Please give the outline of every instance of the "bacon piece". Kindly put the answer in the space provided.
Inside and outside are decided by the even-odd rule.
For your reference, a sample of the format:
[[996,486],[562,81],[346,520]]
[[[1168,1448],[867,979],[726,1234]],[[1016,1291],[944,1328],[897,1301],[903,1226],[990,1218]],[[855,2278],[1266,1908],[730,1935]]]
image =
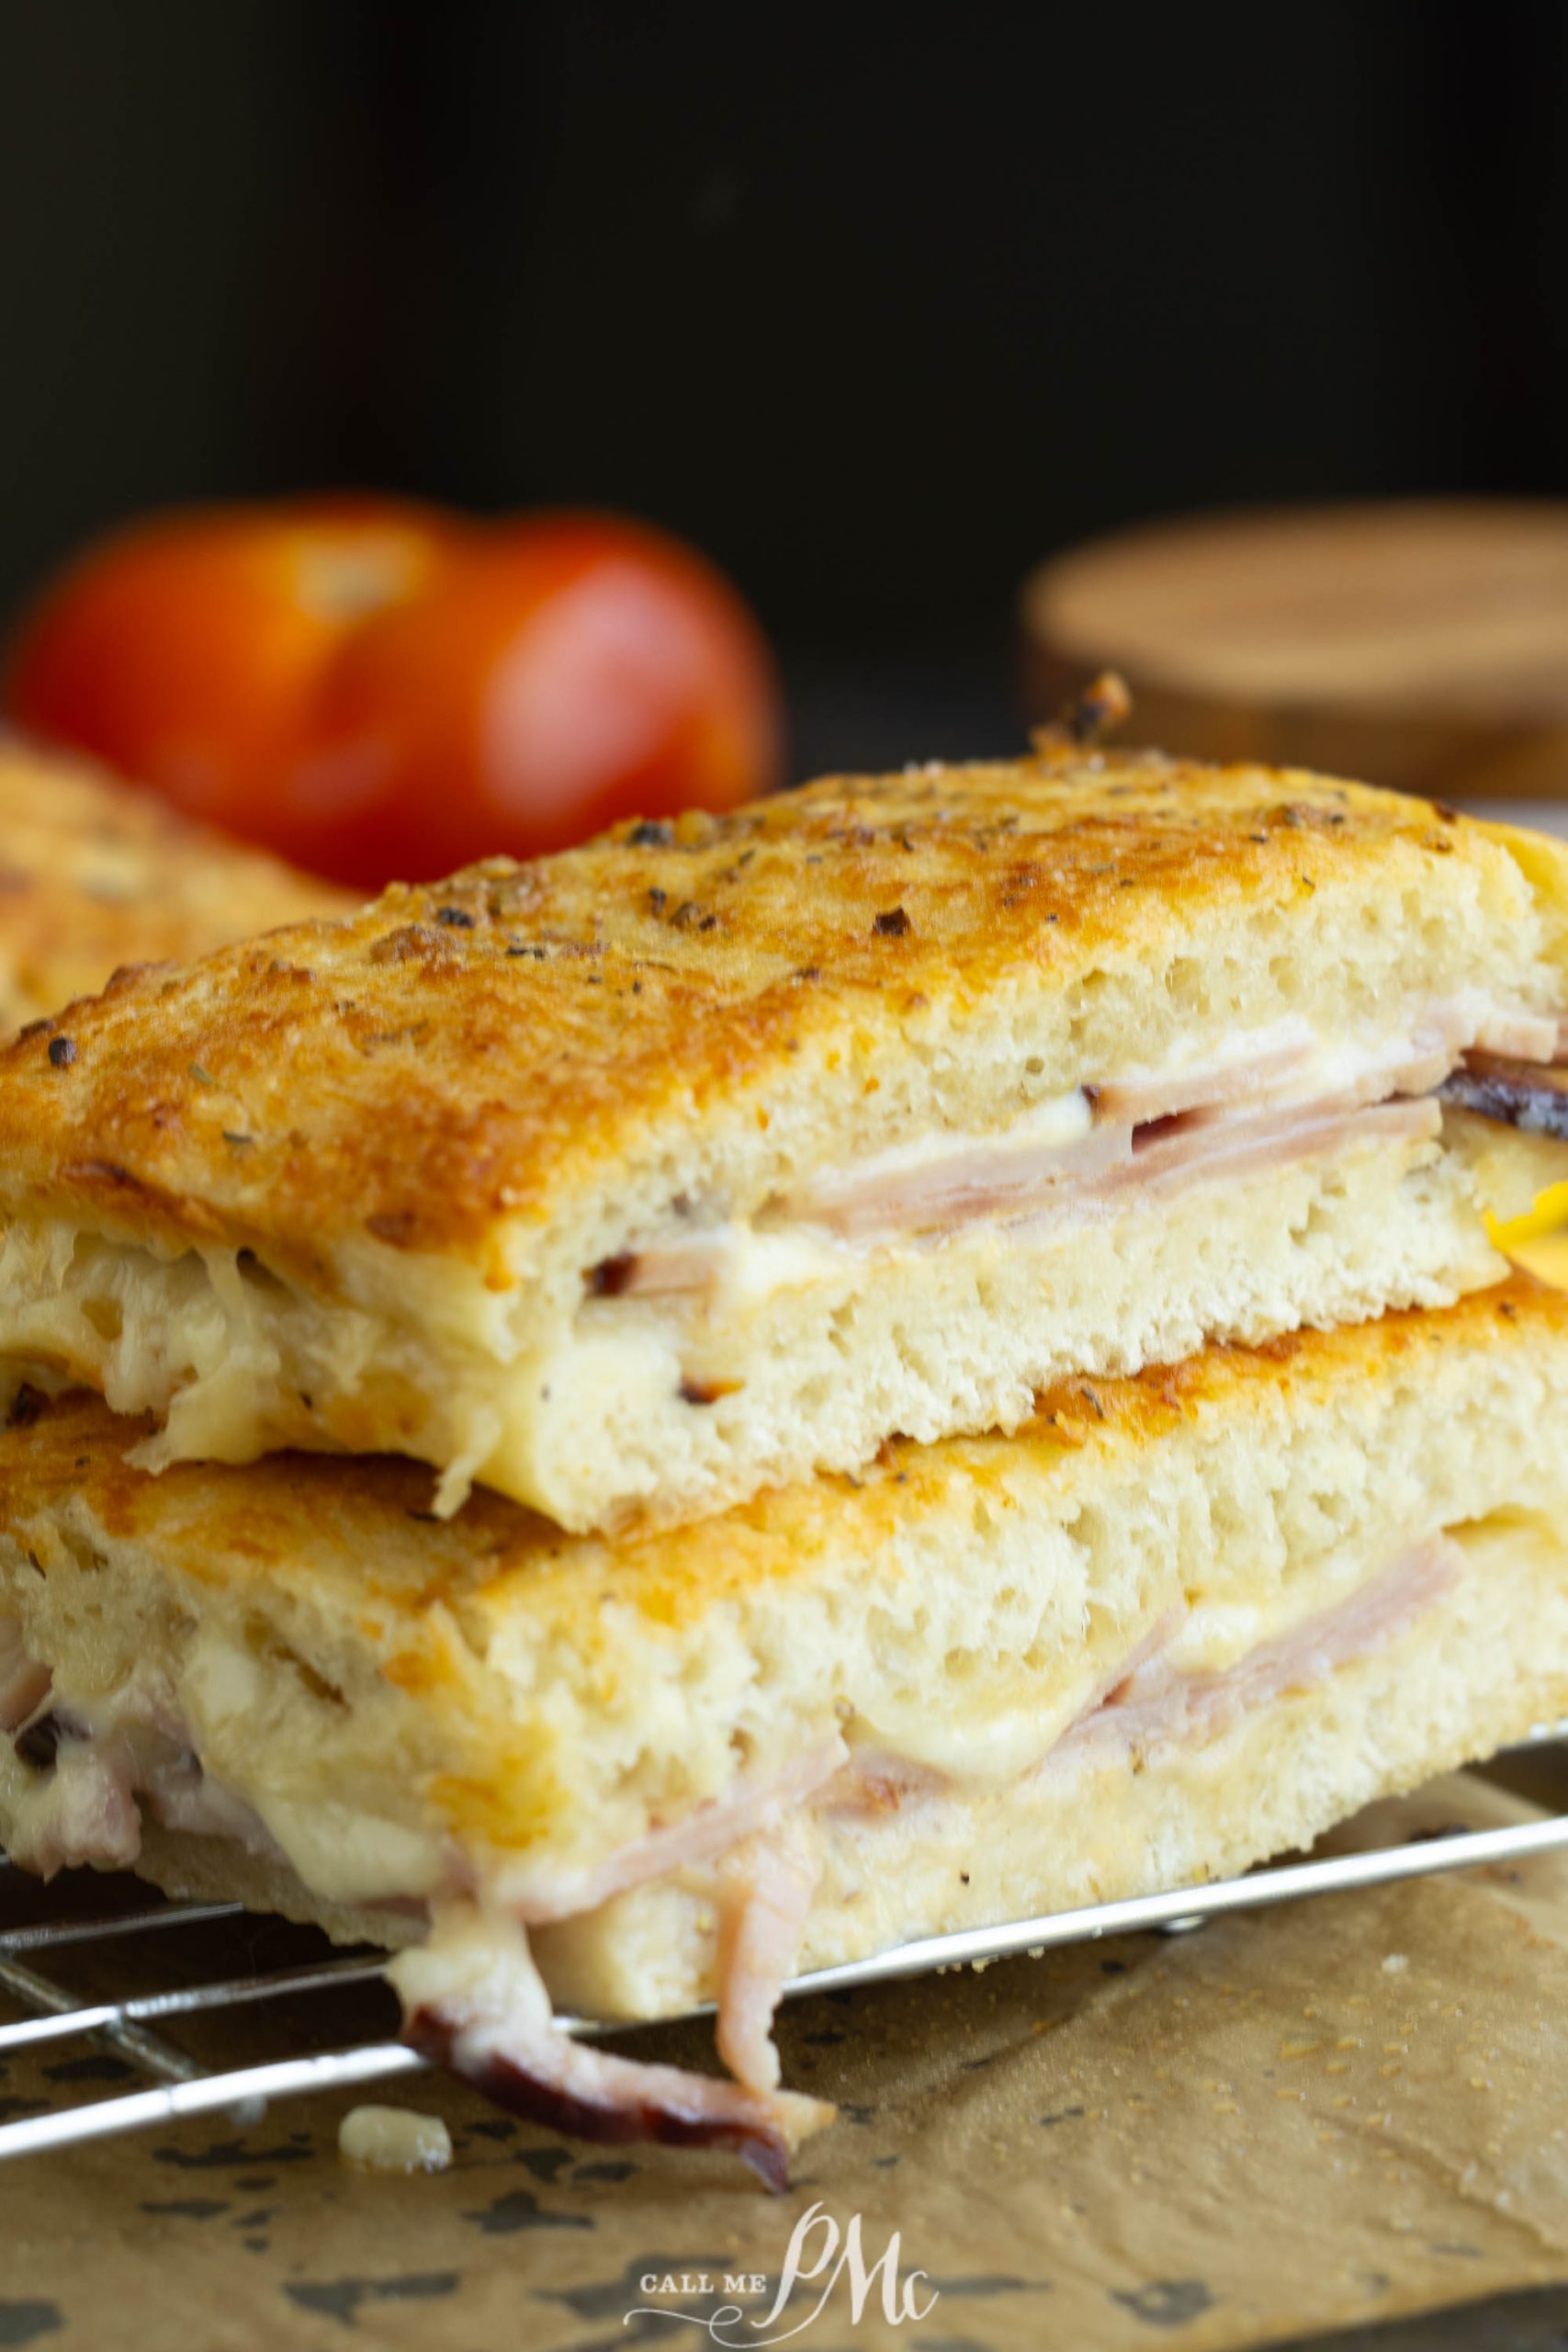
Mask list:
[[513,2112],[582,2138],[604,2142],[647,2141],[724,2148],[739,2154],[775,2193],[786,2188],[788,2155],[801,2139],[832,2120],[835,2109],[822,2101],[773,2090],[759,2094],[733,2082],[629,2060],[574,2040],[558,2028],[520,1925],[468,1905],[440,1910],[430,1942],[397,1955],[387,1972],[404,2006],[404,2036],[417,2051],[455,2071]]

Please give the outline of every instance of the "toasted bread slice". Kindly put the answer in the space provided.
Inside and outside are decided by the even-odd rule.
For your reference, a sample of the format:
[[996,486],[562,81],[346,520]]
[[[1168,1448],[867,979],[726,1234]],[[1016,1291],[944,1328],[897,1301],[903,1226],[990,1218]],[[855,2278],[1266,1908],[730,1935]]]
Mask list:
[[405,1451],[440,1467],[445,1510],[475,1476],[578,1529],[706,1511],[819,1468],[855,1470],[889,1437],[1021,1426],[1036,1390],[1072,1369],[1124,1374],[1201,1344],[1442,1302],[1500,1273],[1476,1212],[1498,1168],[1509,1208],[1564,1165],[1561,1143],[1477,1154],[1475,1120],[1444,1119],[1433,1091],[1472,1049],[1551,1061],[1568,994],[1568,849],[1349,784],[1055,749],[1019,763],[827,782],[725,818],[635,825],[536,865],[495,865],[166,973],[134,977],[0,1057],[0,1343],[163,1423],[146,1459],[245,1459],[279,1445]]

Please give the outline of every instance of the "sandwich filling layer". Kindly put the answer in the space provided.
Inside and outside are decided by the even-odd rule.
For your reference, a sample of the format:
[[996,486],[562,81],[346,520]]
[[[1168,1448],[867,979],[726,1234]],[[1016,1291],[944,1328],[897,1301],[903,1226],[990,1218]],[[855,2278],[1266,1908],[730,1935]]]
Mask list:
[[[759,1482],[861,1465],[893,1428],[929,1441],[964,1428],[1017,1426],[1035,1392],[1071,1368],[1123,1374],[1218,1338],[1256,1343],[1284,1329],[1366,1318],[1392,1306],[1442,1304],[1498,1276],[1479,1211],[1515,1214],[1568,1166],[1568,1146],[1515,1140],[1483,1118],[1443,1112],[1435,1091],[1474,1053],[1547,1069],[1559,1048],[1557,1019],[1472,993],[1438,1001],[1363,1045],[1326,1042],[1300,1018],[1236,1037],[1220,1057],[1103,1075],[1034,1106],[998,1135],[941,1135],[790,1183],[739,1218],[682,1199],[668,1225],[579,1270],[547,1322],[514,1293],[477,1290],[440,1267],[406,1269],[403,1303],[328,1304],[245,1248],[163,1252],[61,1221],[15,1219],[0,1235],[0,1329],[15,1360],[99,1388],[118,1412],[156,1414],[164,1424],[139,1457],[155,1470],[180,1457],[237,1462],[288,1444],[400,1449],[445,1464],[435,1507],[453,1510],[476,1476],[577,1529],[650,1509],[674,1517],[724,1507]],[[603,1485],[606,1444],[617,1464],[613,1495]],[[1475,1133],[1508,1137],[1479,1155]]]
[[787,1254],[751,1271],[747,1253],[757,1243],[882,1242],[945,1238],[972,1222],[1011,1224],[1055,1216],[1078,1219],[1134,1196],[1393,1134],[1434,1136],[1439,1128],[1435,1101],[1417,1112],[1411,1099],[1427,1097],[1474,1050],[1545,1065],[1556,1057],[1560,1024],[1556,1019],[1471,998],[1428,1004],[1402,1035],[1360,1046],[1326,1043],[1301,1018],[1234,1039],[1219,1057],[1094,1080],[1037,1107],[996,1136],[938,1136],[805,1181],[773,1200],[743,1228],[718,1222],[695,1234],[673,1232],[591,1269],[588,1287],[602,1296],[710,1293],[727,1282],[751,1295],[770,1282],[800,1279]]
[[[90,1695],[58,1686],[52,1671],[29,1653],[17,1619],[0,1620],[0,1726],[22,1771],[6,1770],[6,1849],[12,1860],[47,1877],[66,1867],[134,1868],[140,1858],[142,1810],[167,1830],[235,1839],[264,1858],[288,1864],[306,1885],[337,1901],[408,1907],[467,1899],[535,1927],[578,1916],[669,1872],[721,1864],[803,1813],[874,1818],[996,1784],[995,1775],[936,1770],[919,1757],[825,1739],[764,1781],[742,1782],[682,1822],[655,1827],[587,1871],[544,1878],[518,1891],[482,1856],[342,1805],[305,1831],[294,1808],[248,1798],[208,1770],[173,1693],[138,1672],[107,1694]],[[1212,1645],[1201,1610],[1170,1611],[1119,1660],[1029,1772],[1074,1771],[1089,1762],[1142,1763],[1169,1742],[1215,1736],[1247,1709],[1313,1682],[1398,1635],[1452,1585],[1464,1562],[1457,1546],[1439,1536],[1416,1545],[1341,1601],[1262,1642],[1218,1671],[1176,1662]]]

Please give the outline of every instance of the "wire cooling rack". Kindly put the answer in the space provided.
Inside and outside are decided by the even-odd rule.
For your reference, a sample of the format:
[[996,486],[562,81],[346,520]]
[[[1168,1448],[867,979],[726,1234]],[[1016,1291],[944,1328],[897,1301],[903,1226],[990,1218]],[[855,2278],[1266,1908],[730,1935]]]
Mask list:
[[[48,1915],[0,1928],[0,1993],[28,2014],[0,2027],[0,2060],[89,2037],[152,2086],[0,2122],[0,2161],[217,2112],[248,2127],[273,2100],[377,2084],[425,2070],[426,2062],[395,2038],[375,2038],[377,2024],[394,2016],[378,1951],[335,1952],[315,1933],[257,1921],[236,1905],[148,1900],[146,1889],[79,1877],[51,1903],[0,1857],[0,1918],[45,1902]],[[1151,1929],[1183,1930],[1222,1915],[1485,1865],[1510,1863],[1568,1847],[1568,1812],[1492,1828],[1445,1830],[1407,1842],[1270,1865],[1246,1876],[913,1941],[869,1959],[798,1976],[786,1989],[788,1999],[1031,1953],[1071,1943]],[[208,2061],[167,2039],[164,2029],[276,2007],[286,2028],[291,2006],[298,2020],[312,1998],[338,2011],[348,1995],[354,2027],[370,2026],[372,2037],[322,2049],[299,2046],[322,2030],[319,2017],[278,2055],[239,2065]],[[168,1980],[150,1991],[124,1992],[131,1954],[143,1965],[151,1950]],[[85,1958],[115,1987],[107,1997],[89,1998],[68,1982]],[[597,2020],[563,2018],[561,2030],[584,2038],[627,2030]],[[301,1956],[261,1965],[258,1947],[281,1936]],[[91,2065],[51,2069],[56,2078],[103,2071]],[[238,1969],[211,1962],[239,1953]]]

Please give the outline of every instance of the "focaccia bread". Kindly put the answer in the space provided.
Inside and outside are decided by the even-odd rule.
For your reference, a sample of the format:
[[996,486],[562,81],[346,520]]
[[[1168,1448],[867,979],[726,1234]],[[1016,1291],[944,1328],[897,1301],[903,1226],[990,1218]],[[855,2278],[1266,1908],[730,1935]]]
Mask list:
[[[441,1523],[412,1464],[278,1456],[250,1466],[178,1465],[153,1478],[121,1458],[136,1436],[92,1397],[26,1398],[0,1437],[0,1833],[19,1863],[133,1865],[175,1890],[225,1894],[390,1941],[432,1935],[394,1964],[413,2035],[529,2111],[589,2132],[719,2140],[776,2175],[786,2143],[820,2116],[779,2092],[768,2020],[784,1978],[924,1935],[1201,1879],[1306,1839],[1363,1802],[1494,1749],[1568,1707],[1568,1299],[1519,1279],[1454,1306],[1052,1391],[1016,1434],[889,1446],[863,1479],[818,1478],[688,1528],[575,1540],[489,1493]],[[602,2017],[649,2018],[714,1997],[729,2083],[655,2070],[569,2043],[550,2023],[554,2000]]]
[[151,794],[139,792],[92,765],[0,736],[0,1035],[58,1010],[73,999],[100,989],[120,966],[191,958],[275,926],[346,911],[353,902],[346,893],[197,826]]
[[163,1422],[144,1458],[243,1460],[280,1445],[401,1451],[438,1465],[445,1510],[478,1478],[579,1530],[705,1512],[817,1469],[856,1470],[895,1431],[922,1439],[1022,1422],[1037,1389],[1071,1370],[1126,1373],[1201,1345],[1446,1301],[1500,1274],[1476,1207],[1519,1208],[1564,1157],[1438,1102],[1476,1053],[1550,1063],[1568,995],[1568,849],[1352,784],[1055,749],[1028,761],[828,782],[729,816],[626,826],[578,851],[521,868],[501,863],[166,973],[134,977],[0,1057],[0,1345]]

